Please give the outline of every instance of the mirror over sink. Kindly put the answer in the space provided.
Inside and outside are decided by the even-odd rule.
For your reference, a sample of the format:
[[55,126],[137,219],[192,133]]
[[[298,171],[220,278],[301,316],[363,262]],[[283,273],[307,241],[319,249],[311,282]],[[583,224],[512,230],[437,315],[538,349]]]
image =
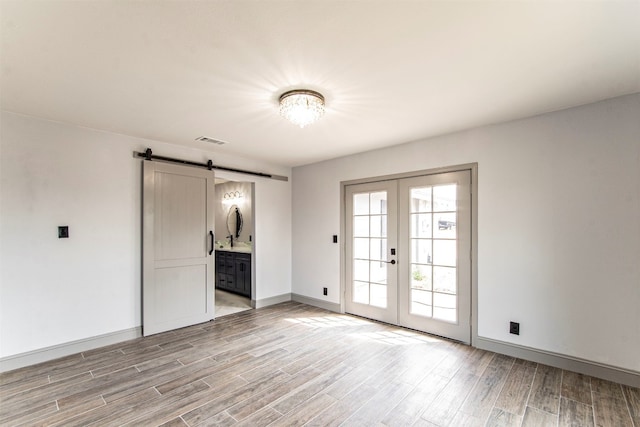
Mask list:
[[229,235],[234,239],[239,238],[241,234],[243,225],[243,219],[241,211],[237,205],[232,205],[229,209],[227,216],[227,228]]

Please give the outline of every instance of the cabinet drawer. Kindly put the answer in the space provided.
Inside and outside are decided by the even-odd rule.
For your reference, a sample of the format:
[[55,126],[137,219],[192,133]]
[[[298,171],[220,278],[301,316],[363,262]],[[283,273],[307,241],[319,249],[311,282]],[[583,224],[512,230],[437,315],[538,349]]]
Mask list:
[[237,260],[241,260],[245,262],[250,262],[251,260],[251,254],[247,253],[236,253],[235,255],[235,259]]

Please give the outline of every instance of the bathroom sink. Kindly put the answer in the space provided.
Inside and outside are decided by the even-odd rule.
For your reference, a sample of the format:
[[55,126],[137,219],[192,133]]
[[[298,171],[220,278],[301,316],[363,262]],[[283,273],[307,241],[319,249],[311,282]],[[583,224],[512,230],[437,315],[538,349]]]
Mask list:
[[252,251],[252,246],[242,242],[237,242],[239,243],[234,243],[234,246],[232,247],[227,243],[220,245],[222,244],[217,244],[215,250],[218,251],[239,252],[246,253],[251,253]]

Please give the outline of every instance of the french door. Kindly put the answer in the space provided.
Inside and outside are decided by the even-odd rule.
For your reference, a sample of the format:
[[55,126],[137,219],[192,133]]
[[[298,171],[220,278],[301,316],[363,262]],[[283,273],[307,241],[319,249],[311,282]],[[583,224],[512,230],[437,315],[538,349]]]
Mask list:
[[143,273],[143,335],[147,336],[153,334],[208,321],[214,318],[214,252],[213,248],[214,206],[214,176],[212,171],[152,161],[143,161],[143,251],[142,255]]
[[347,185],[345,189],[346,269],[346,312],[443,336],[467,343],[471,341],[471,222],[470,171],[459,171],[362,184]]
[[347,267],[347,291],[346,310],[351,313],[388,323],[397,324],[397,288],[398,278],[396,257],[391,255],[392,249],[397,248],[397,183],[394,180],[346,186],[346,232],[348,237],[346,241]]

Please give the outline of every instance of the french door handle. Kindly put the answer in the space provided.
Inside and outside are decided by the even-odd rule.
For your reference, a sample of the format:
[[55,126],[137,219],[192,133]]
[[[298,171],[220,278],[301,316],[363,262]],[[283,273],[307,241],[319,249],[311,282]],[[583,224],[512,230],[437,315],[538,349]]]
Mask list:
[[213,231],[210,230],[209,235],[210,233],[211,243],[211,248],[209,252],[209,255],[213,255],[212,254],[214,250],[215,243],[214,242],[214,235]]
[[393,265],[396,264],[396,260],[394,259],[395,260],[388,261],[384,261],[385,263],[389,263]]

